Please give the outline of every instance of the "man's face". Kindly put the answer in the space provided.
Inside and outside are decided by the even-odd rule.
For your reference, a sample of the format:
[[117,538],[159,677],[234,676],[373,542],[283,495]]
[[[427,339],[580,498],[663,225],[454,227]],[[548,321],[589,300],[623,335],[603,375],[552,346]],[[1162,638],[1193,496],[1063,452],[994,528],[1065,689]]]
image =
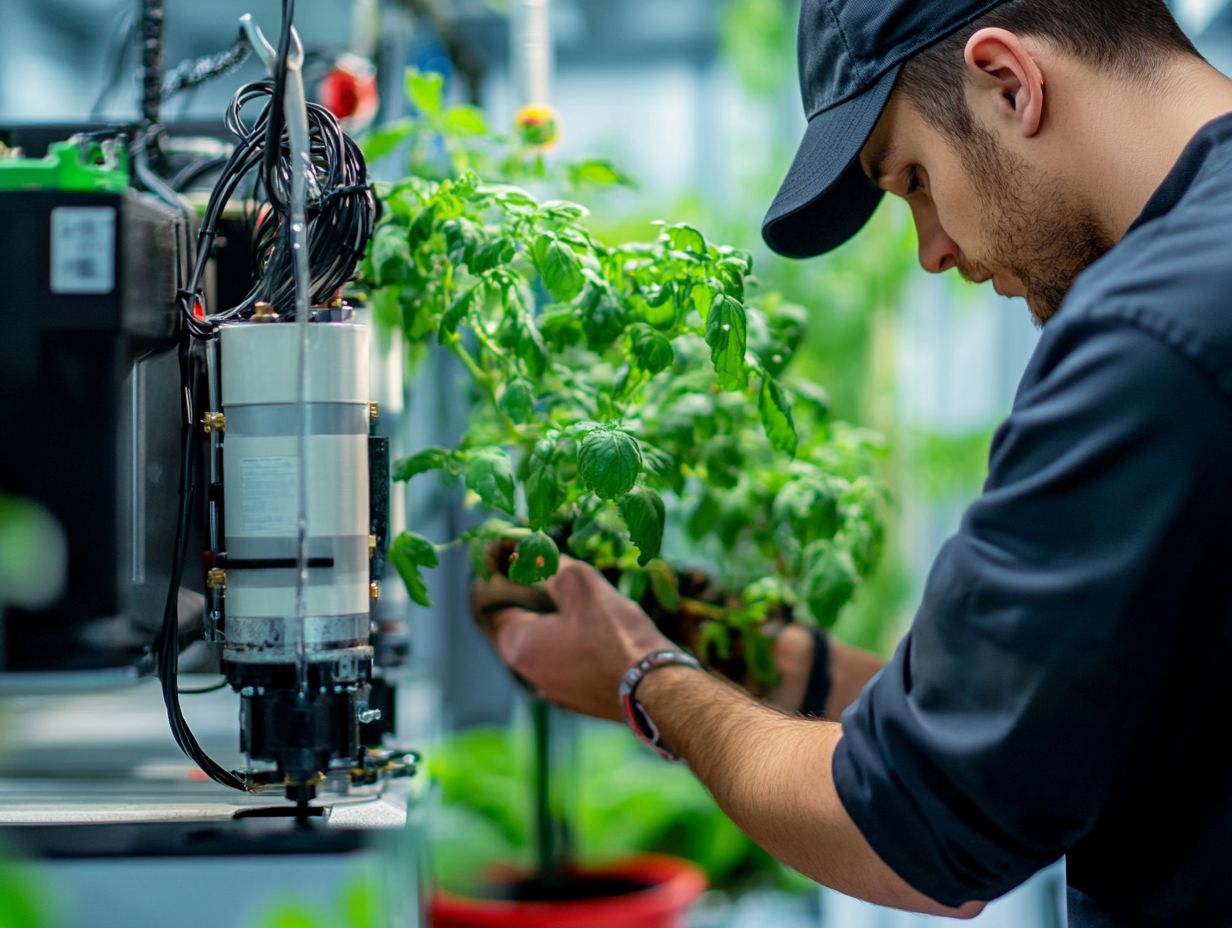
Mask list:
[[906,200],[912,210],[919,238],[920,263],[934,274],[955,268],[967,279],[977,283],[992,281],[1000,295],[1025,297],[1034,318],[1041,326],[1054,316],[1076,278],[1113,246],[1086,202],[1043,167],[1030,164],[1006,148],[995,135],[980,126],[975,136],[956,143],[931,125],[911,105],[895,95],[860,157],[865,171],[879,187]]

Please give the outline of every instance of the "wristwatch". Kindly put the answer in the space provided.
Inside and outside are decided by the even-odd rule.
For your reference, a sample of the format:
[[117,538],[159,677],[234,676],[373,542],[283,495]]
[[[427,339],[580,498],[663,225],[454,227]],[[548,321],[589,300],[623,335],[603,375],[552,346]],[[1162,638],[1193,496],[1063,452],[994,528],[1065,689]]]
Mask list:
[[663,744],[658,728],[636,697],[638,687],[648,674],[658,669],[669,666],[682,666],[705,672],[698,660],[688,653],[672,650],[661,650],[652,653],[638,661],[626,671],[619,687],[619,696],[626,723],[638,738],[647,746],[669,762],[680,762],[681,758]]

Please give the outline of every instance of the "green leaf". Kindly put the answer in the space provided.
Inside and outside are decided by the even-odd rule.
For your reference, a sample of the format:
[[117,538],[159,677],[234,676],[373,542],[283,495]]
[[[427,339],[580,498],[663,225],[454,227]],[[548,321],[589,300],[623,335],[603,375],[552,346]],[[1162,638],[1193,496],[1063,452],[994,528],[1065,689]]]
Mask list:
[[463,217],[448,219],[442,226],[449,259],[456,264],[469,264],[475,253],[484,243],[484,233],[477,223]]
[[832,626],[836,621],[841,610],[853,596],[858,582],[855,569],[847,555],[829,541],[818,541],[808,546],[803,555],[804,573],[801,583],[803,599],[813,620],[824,627]]
[[528,421],[533,413],[535,399],[533,389],[527,381],[519,378],[507,385],[502,394],[499,405],[502,412],[506,414],[515,424],[522,424]]
[[718,294],[716,287],[707,282],[700,282],[693,285],[690,294],[694,308],[704,323],[707,319],[711,308]]
[[722,489],[733,489],[739,484],[745,463],[744,456],[736,440],[730,436],[719,436],[709,442],[704,451],[703,462],[706,468],[707,482],[712,486]]
[[445,112],[442,125],[446,134],[461,138],[475,138],[489,135],[489,126],[484,112],[476,107],[464,104],[448,108]]
[[654,376],[670,367],[675,359],[674,349],[670,341],[658,333],[640,327],[635,329],[632,335],[633,356],[636,366]]
[[589,185],[599,186],[630,185],[630,180],[617,169],[608,161],[600,159],[592,159],[569,165],[568,169],[572,183],[576,186]]
[[488,554],[488,542],[481,538],[473,538],[468,543],[468,558],[472,572],[478,578],[485,581],[491,579],[493,573]]
[[544,314],[539,321],[539,329],[544,339],[551,348],[559,353],[579,344],[585,336],[582,324],[575,311],[571,309],[561,309]]
[[731,631],[729,627],[721,622],[713,621],[704,621],[701,626],[697,641],[699,656],[706,664],[713,665],[716,660],[728,662],[731,658]]
[[645,566],[650,560],[659,556],[662,544],[666,515],[665,505],[659,494],[646,487],[640,487],[632,490],[619,500],[619,510],[628,528],[631,539],[639,550],[639,564]]
[[779,675],[774,657],[773,644],[770,638],[756,627],[742,629],[743,655],[750,672],[756,681],[769,690],[779,683]]
[[464,472],[465,486],[476,493],[486,505],[513,515],[515,511],[514,488],[514,476],[512,464],[506,452],[499,448],[481,448],[471,453]]
[[411,223],[407,235],[408,244],[412,250],[417,249],[431,237],[437,217],[437,205],[432,203],[419,212]]
[[732,258],[726,258],[721,261],[716,269],[717,274],[725,292],[728,296],[743,304],[745,297],[745,285],[746,265],[744,261]]
[[529,585],[547,579],[555,574],[559,566],[560,553],[556,543],[547,535],[541,531],[536,531],[525,537],[519,542],[510,560],[509,579],[516,584]]
[[439,328],[439,335],[443,340],[455,334],[462,323],[471,312],[481,293],[482,284],[476,284],[457,297],[442,316]]
[[627,598],[635,602],[641,602],[649,585],[649,579],[645,571],[630,569],[621,572],[618,582],[618,591]]
[[393,542],[389,551],[389,559],[401,577],[413,601],[426,608],[432,605],[425,582],[421,573],[421,568],[435,568],[439,566],[439,559],[435,546],[428,540],[419,535],[404,531]]
[[589,210],[578,204],[561,200],[552,200],[544,203],[542,207],[543,213],[553,219],[564,222],[575,222],[590,215]]
[[635,307],[639,318],[653,327],[662,331],[670,331],[677,324],[677,311],[675,298],[675,288],[668,284],[661,287],[651,289],[643,296],[634,296],[631,301]]
[[674,224],[658,223],[663,227],[662,235],[673,250],[691,254],[704,258],[708,255],[707,245],[704,237],[698,229],[684,223]]
[[748,371],[746,359],[747,339],[747,318],[743,305],[729,296],[721,296],[716,298],[707,318],[706,340],[711,349],[711,357],[722,388],[731,391],[743,389],[747,385]]
[[536,240],[533,252],[536,266],[542,277],[546,288],[557,302],[569,303],[580,295],[585,284],[581,262],[574,250],[559,240],[555,235],[543,234]]
[[790,457],[794,457],[798,447],[798,436],[795,428],[790,401],[779,384],[769,377],[764,377],[759,398],[759,411],[766,434],[772,445],[780,452]]
[[701,495],[686,524],[686,533],[691,540],[698,541],[705,537],[713,530],[721,515],[721,507],[714,493],[706,492]]
[[587,346],[593,351],[601,351],[607,348],[625,331],[626,319],[623,307],[605,289],[591,284],[581,302],[581,324],[586,336]]
[[422,473],[446,468],[453,461],[453,453],[445,448],[433,447],[421,451],[415,454],[397,461],[394,466],[392,474],[392,479],[397,482],[405,482]]
[[617,499],[626,493],[634,486],[636,479],[642,468],[642,457],[639,443],[636,438],[626,432],[606,427],[591,431],[583,440],[578,451],[578,462],[579,474],[585,486],[602,499]]
[[436,72],[420,72],[416,69],[411,68],[406,71],[405,87],[408,98],[421,113],[432,119],[438,118],[442,113],[444,89],[444,76]]
[[839,496],[828,483],[820,480],[802,478],[789,483],[781,489],[775,498],[772,509],[772,516],[777,525],[787,526],[802,546],[808,546],[814,542],[833,539],[840,526]]
[[519,327],[516,345],[516,350],[519,358],[523,363],[528,374],[535,378],[542,377],[547,370],[550,362],[550,352],[541,334],[530,318],[524,316]]
[[529,520],[532,528],[542,528],[549,524],[558,507],[564,502],[565,495],[560,486],[555,464],[556,444],[550,439],[543,439],[537,443],[528,463],[528,471],[525,483]]
[[404,230],[393,223],[386,223],[378,227],[373,237],[370,248],[370,255],[375,278],[372,283],[377,287],[383,287],[400,282],[407,267],[411,262],[410,248]]
[[509,265],[516,253],[516,243],[511,239],[502,237],[488,242],[480,247],[468,263],[469,270],[474,274],[478,275],[483,274],[495,268]]
[[678,612],[681,607],[681,601],[678,578],[672,570],[662,560],[654,559],[646,567],[653,593],[662,607],[669,612]]
[[360,144],[366,161],[371,164],[389,155],[416,133],[418,126],[414,120],[399,120],[376,130],[365,136]]

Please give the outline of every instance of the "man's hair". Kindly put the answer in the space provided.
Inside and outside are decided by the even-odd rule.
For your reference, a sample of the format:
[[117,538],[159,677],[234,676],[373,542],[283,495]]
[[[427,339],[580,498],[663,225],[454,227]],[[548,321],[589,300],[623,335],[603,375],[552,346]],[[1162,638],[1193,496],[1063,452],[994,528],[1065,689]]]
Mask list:
[[1009,0],[953,35],[921,51],[906,63],[897,86],[907,100],[932,124],[959,143],[975,136],[975,121],[966,99],[965,48],[971,37],[982,28],[999,27],[1023,36],[1041,39],[1070,54],[1129,80],[1140,82],[1158,76],[1173,56],[1200,55],[1174,18],[1164,0]]

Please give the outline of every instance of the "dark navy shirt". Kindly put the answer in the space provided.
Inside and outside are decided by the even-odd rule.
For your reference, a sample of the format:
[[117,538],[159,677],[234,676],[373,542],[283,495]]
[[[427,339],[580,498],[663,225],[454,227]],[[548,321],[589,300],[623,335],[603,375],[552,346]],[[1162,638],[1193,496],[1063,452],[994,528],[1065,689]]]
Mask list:
[[1048,325],[1022,380],[1011,415],[994,438],[986,489],[939,555],[913,626],[893,659],[844,717],[844,736],[832,764],[837,790],[847,811],[884,861],[917,890],[946,905],[993,899],[1065,855],[1072,928],[1139,926],[1232,926],[1232,419],[1232,115],[1202,129],[1119,246],[1081,275],[1057,316]]

